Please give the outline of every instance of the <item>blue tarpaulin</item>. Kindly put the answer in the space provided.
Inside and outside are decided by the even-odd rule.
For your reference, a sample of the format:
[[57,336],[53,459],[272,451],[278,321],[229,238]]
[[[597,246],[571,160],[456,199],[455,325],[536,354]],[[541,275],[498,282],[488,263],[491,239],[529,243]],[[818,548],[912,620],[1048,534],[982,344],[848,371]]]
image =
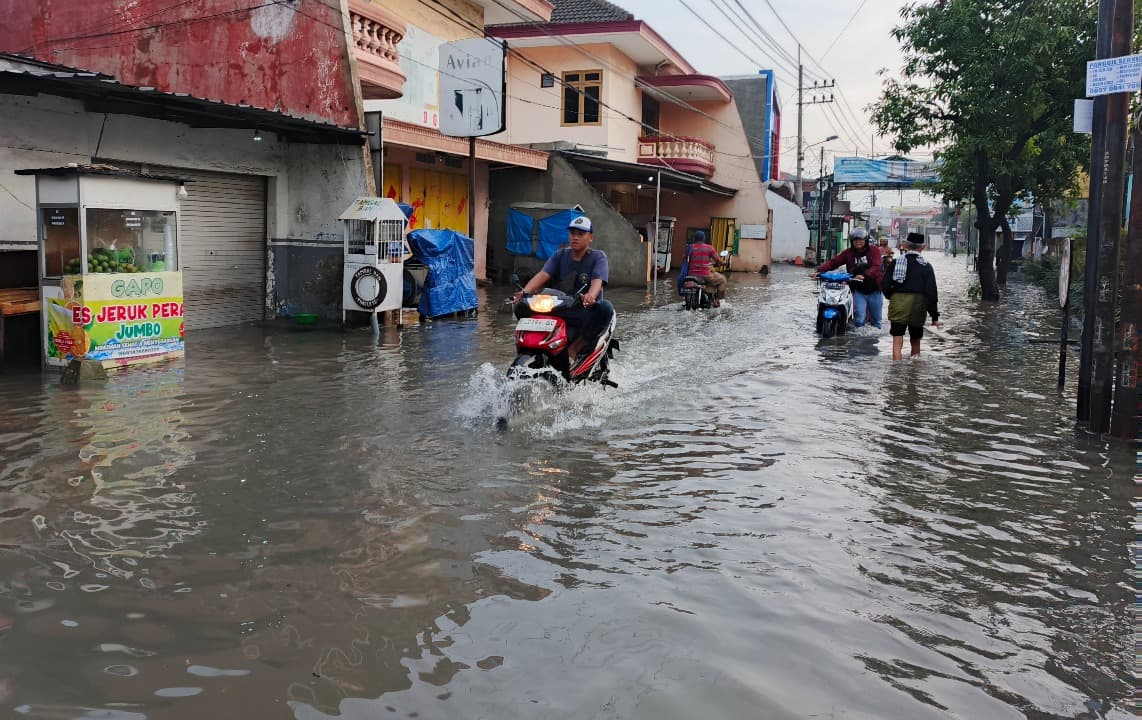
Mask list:
[[568,244],[568,227],[571,221],[584,213],[574,210],[566,210],[539,220],[538,245],[536,255],[540,260],[545,260],[552,256],[562,246]]
[[474,243],[472,239],[456,231],[445,229],[419,229],[409,233],[408,238],[414,256],[428,267],[427,279],[418,306],[419,313],[430,318],[478,308],[474,265]]
[[533,237],[534,221],[532,217],[516,209],[509,209],[507,220],[507,253],[530,256],[534,254],[534,246]]

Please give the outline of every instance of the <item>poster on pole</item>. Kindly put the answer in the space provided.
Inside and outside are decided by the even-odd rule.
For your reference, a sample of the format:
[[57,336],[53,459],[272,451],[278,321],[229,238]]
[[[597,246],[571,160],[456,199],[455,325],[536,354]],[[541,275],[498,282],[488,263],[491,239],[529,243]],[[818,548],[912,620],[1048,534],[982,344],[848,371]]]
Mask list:
[[1091,61],[1087,62],[1086,96],[1090,97],[1127,92],[1137,92],[1142,89],[1142,53],[1137,55],[1121,56]]
[[479,137],[502,132],[505,127],[505,47],[502,42],[489,38],[469,38],[440,45],[439,78],[440,131],[443,135],[458,137]]
[[1059,281],[1058,291],[1060,307],[1066,307],[1069,292],[1071,261],[1071,248],[1072,240],[1068,236],[1067,238],[1060,238],[1060,258]]
[[1074,99],[1073,127],[1073,133],[1092,134],[1093,130],[1093,100],[1085,99]]

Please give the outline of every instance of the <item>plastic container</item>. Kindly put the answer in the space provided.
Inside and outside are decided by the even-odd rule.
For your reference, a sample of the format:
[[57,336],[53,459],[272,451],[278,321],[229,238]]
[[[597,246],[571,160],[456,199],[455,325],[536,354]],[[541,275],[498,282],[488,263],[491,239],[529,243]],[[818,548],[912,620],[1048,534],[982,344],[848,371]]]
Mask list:
[[315,325],[318,319],[318,315],[313,313],[295,313],[292,317],[295,324],[302,325]]

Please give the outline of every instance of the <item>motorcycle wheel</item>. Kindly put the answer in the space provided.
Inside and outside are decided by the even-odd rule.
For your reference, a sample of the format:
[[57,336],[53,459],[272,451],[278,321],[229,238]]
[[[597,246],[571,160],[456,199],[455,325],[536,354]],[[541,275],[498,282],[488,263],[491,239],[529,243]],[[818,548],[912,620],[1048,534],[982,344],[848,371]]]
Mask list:
[[694,297],[691,293],[685,296],[684,305],[685,310],[694,310]]
[[831,338],[841,333],[840,332],[841,325],[839,317],[835,317],[823,319],[821,335],[825,338]]

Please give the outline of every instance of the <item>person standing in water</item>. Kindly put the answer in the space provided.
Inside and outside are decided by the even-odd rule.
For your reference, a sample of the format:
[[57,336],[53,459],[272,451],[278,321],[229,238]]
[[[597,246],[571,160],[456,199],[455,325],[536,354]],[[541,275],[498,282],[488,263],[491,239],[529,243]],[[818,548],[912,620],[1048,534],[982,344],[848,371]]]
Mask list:
[[890,300],[888,314],[892,339],[892,357],[894,361],[903,359],[903,343],[905,331],[909,334],[912,358],[921,355],[921,342],[924,332],[925,315],[931,316],[933,327],[939,328],[938,293],[934,269],[921,255],[926,240],[921,233],[909,233],[902,245],[903,255],[888,264],[883,283],[883,295]]

